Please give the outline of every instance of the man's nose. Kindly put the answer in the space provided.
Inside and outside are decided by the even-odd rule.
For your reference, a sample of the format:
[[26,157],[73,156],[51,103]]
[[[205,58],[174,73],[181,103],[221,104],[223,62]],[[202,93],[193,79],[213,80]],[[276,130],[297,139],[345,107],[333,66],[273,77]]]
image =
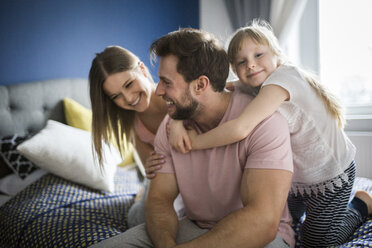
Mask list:
[[165,93],[164,88],[161,82],[160,81],[157,85],[155,92],[155,94],[159,96],[163,96]]

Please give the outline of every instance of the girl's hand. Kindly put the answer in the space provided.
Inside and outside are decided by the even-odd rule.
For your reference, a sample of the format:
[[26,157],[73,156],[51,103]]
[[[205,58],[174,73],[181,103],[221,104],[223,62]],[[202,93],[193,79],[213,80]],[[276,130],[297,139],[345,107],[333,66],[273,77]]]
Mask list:
[[235,90],[234,81],[230,82],[227,82],[225,88],[230,91],[234,91]]
[[178,152],[186,153],[190,151],[192,149],[191,142],[187,133],[187,131],[183,125],[182,121],[175,120],[171,120],[170,123],[168,131],[169,133],[169,139],[170,143],[174,149],[175,148]]
[[165,161],[164,159],[164,155],[158,154],[154,151],[153,150],[150,154],[150,156],[146,159],[145,166],[146,178],[151,179],[152,179],[156,176],[155,172],[160,169],[162,165]]
[[198,135],[196,131],[193,128],[189,127],[187,129],[187,134],[192,145],[193,144],[197,144],[197,141],[196,140]]

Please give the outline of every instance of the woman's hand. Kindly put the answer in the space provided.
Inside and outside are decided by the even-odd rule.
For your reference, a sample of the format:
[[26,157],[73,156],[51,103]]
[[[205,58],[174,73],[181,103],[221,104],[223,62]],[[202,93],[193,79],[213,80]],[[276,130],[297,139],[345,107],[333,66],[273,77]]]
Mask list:
[[158,154],[154,151],[153,150],[150,154],[150,156],[146,159],[145,166],[146,178],[151,179],[152,179],[156,176],[155,172],[161,168],[163,163],[165,162],[164,157],[164,155]]
[[179,152],[183,153],[187,153],[192,149],[191,142],[188,135],[187,131],[183,125],[182,121],[175,120],[171,120],[169,124],[169,128],[167,128],[169,137],[169,141],[173,148]]

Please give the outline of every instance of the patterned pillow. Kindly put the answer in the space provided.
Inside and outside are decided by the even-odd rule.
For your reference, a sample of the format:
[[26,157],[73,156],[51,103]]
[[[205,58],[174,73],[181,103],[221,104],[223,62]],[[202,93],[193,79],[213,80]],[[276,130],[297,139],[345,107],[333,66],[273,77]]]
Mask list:
[[3,137],[0,141],[0,163],[6,165],[17,175],[22,179],[24,179],[35,170],[37,169],[36,165],[34,164],[22,155],[16,150],[17,146],[28,138],[27,136],[20,136],[16,134],[15,135]]

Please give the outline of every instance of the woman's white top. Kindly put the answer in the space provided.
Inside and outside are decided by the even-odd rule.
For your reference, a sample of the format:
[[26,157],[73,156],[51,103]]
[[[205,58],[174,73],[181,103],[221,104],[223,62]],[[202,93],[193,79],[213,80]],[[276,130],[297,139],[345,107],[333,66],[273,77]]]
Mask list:
[[[296,67],[289,65],[281,65],[269,76],[262,86],[273,84],[280,86],[288,91],[291,99],[281,104],[278,110],[288,121],[292,146],[294,166],[294,170],[292,190],[298,191],[309,190],[305,187],[302,187],[301,184],[311,185],[316,188],[333,187],[334,181],[329,185],[321,185],[328,180],[337,178],[346,180],[344,172],[355,158],[356,149],[344,132],[337,126],[337,122],[331,115],[327,109],[321,98],[307,81],[303,77]],[[338,185],[341,181],[335,183]]]

